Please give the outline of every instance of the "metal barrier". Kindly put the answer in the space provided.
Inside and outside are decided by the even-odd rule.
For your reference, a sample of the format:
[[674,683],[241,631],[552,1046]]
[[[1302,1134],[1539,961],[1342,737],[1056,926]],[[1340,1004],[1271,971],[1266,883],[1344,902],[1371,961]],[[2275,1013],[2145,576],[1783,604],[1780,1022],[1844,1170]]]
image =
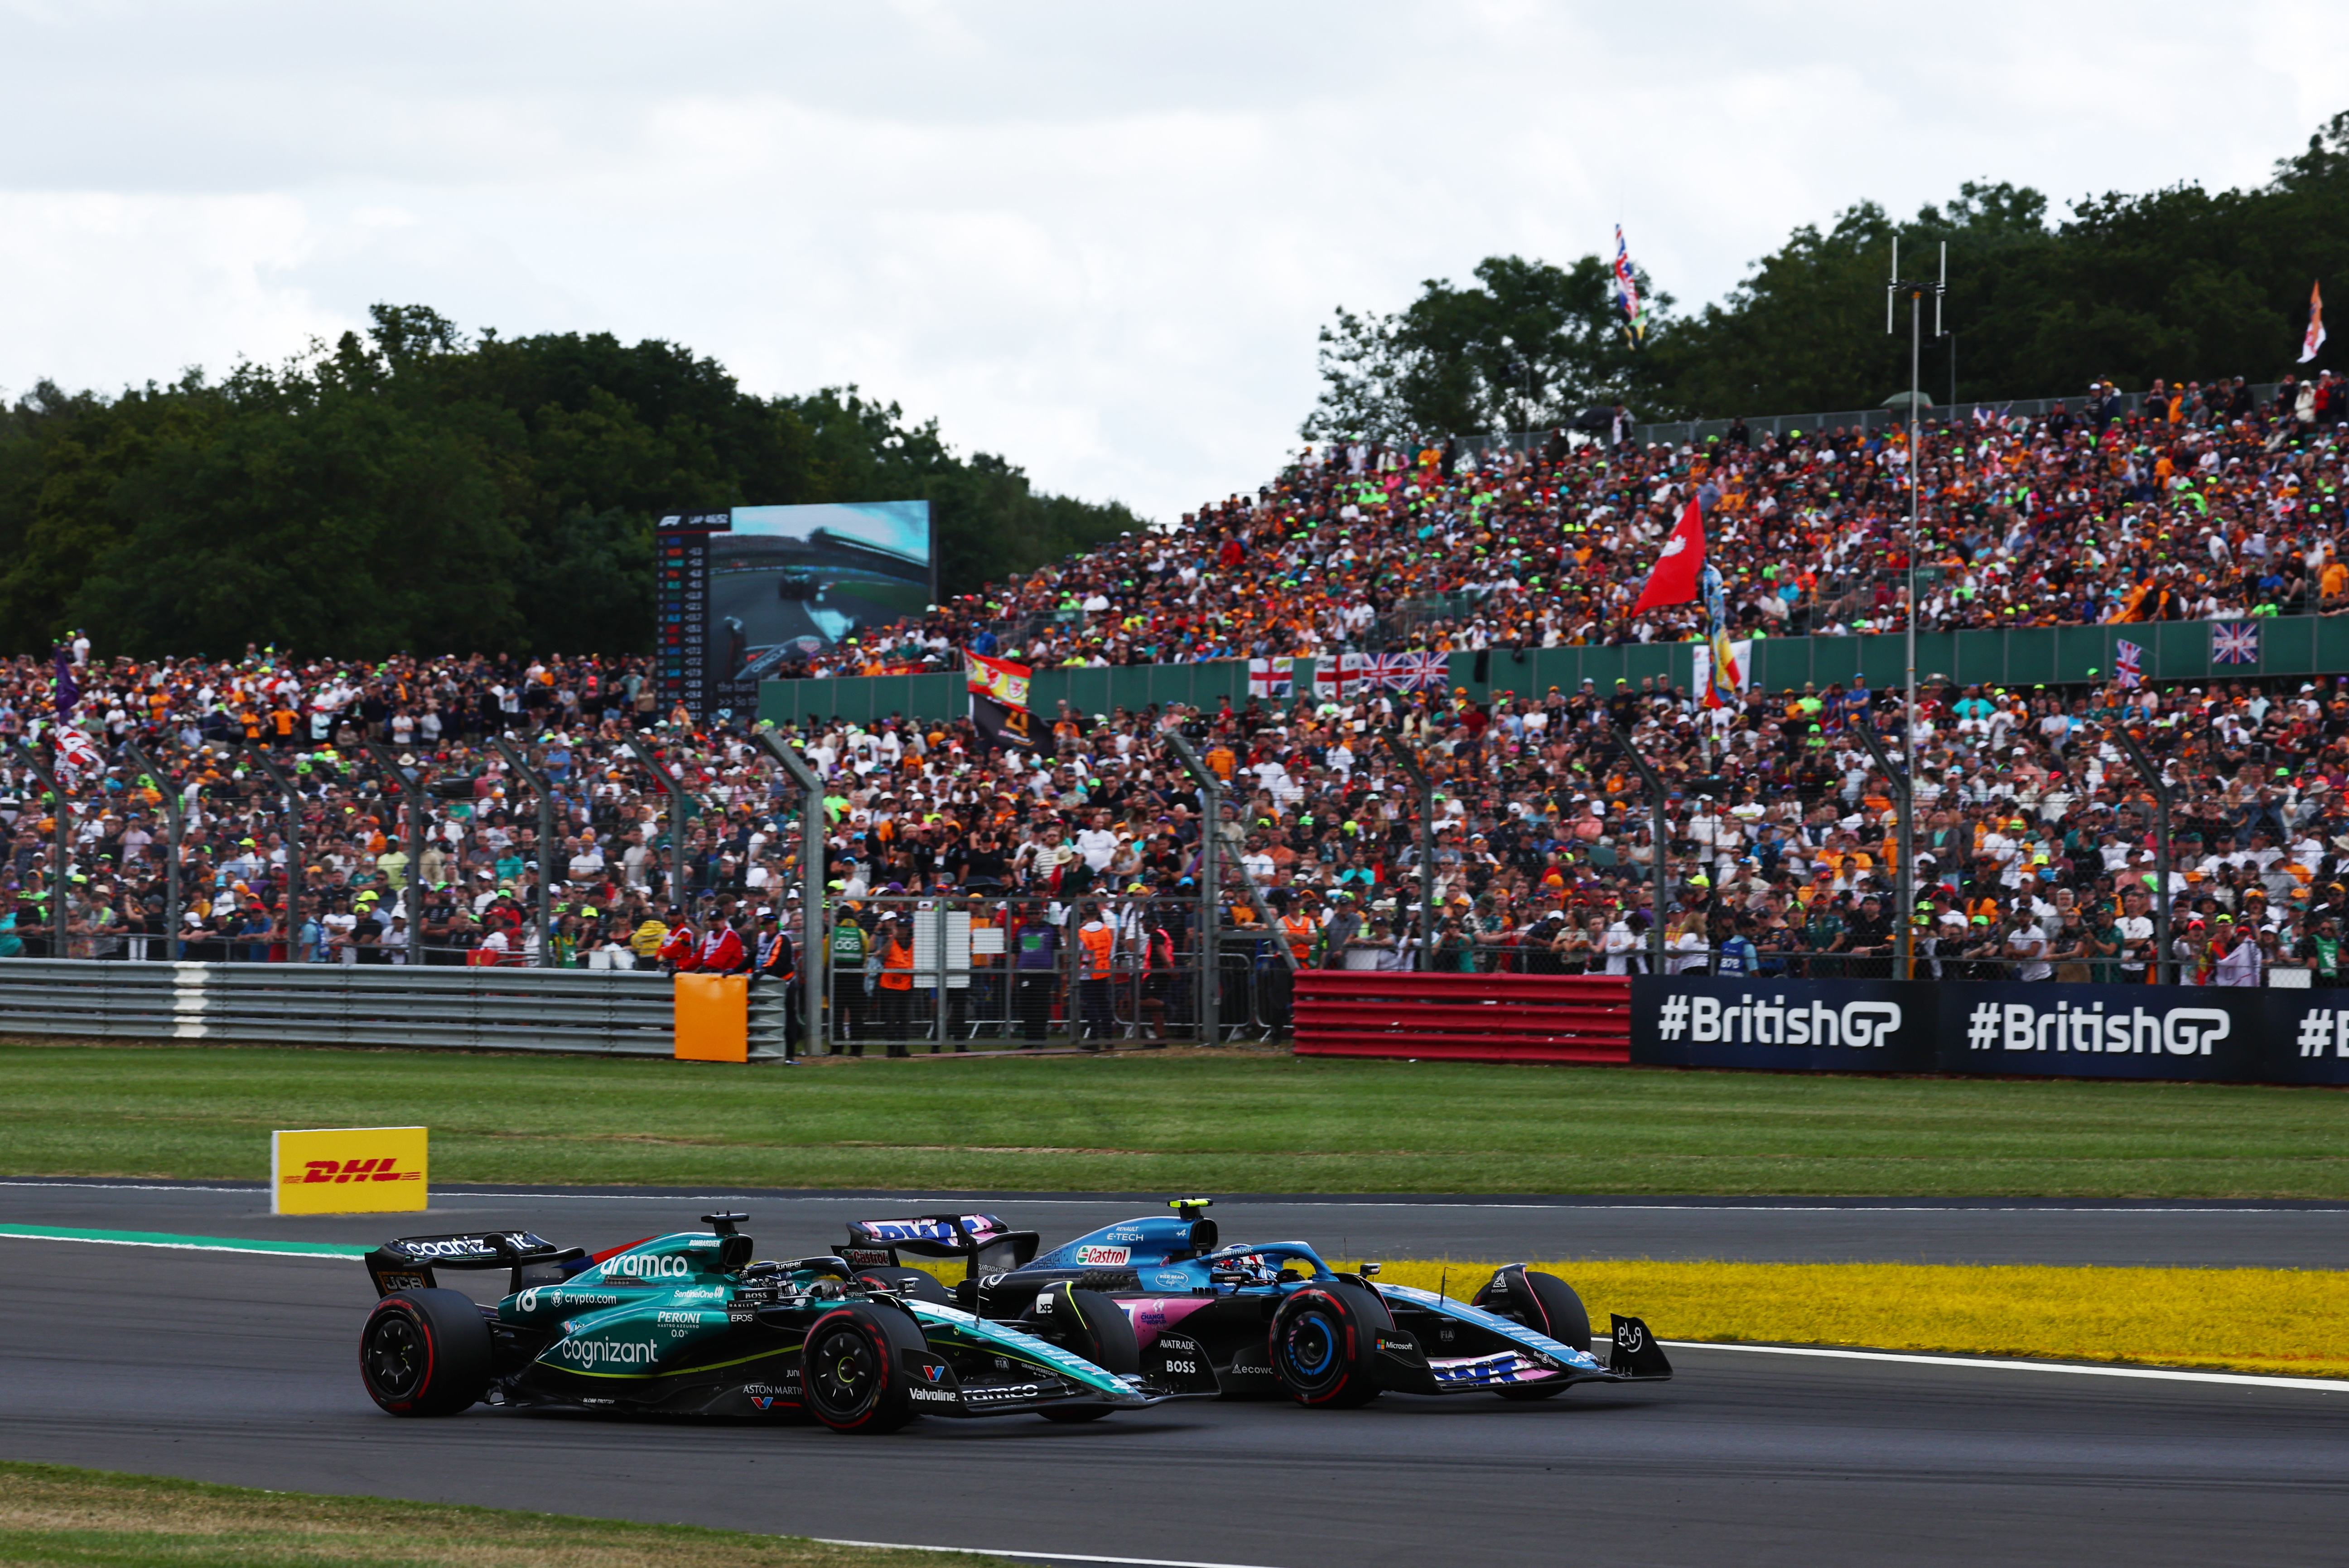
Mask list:
[[1626,978],[1593,976],[1448,975],[1393,972],[1303,971],[1295,975],[1297,1054],[1469,1061],[1622,1064],[1630,1061],[1630,981]]
[[[503,968],[439,970],[388,965],[144,964],[75,960],[13,960],[0,962],[0,1032],[106,1039],[180,1040],[542,1051],[668,1057],[674,1051],[673,986],[667,975],[650,971],[571,971]],[[754,1060],[781,1057],[785,1025],[783,986],[754,982],[750,1005],[750,1054]]]

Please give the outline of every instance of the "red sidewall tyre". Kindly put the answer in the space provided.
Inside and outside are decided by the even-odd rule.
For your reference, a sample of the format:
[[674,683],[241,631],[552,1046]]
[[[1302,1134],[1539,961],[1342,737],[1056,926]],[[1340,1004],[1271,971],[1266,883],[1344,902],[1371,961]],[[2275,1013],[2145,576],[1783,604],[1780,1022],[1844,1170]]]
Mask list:
[[475,1302],[461,1293],[442,1289],[399,1292],[377,1303],[361,1334],[360,1364],[363,1383],[373,1400],[388,1412],[406,1417],[453,1415],[476,1404],[486,1392],[491,1376],[492,1345],[489,1327]]
[[890,1309],[858,1304],[829,1312],[810,1326],[802,1349],[802,1396],[806,1410],[831,1430],[854,1434],[885,1433],[903,1428],[914,1416],[910,1388],[897,1355],[903,1337],[879,1314]]
[[1382,1304],[1354,1291],[1311,1286],[1292,1293],[1282,1304],[1270,1328],[1268,1355],[1283,1388],[1300,1405],[1337,1409],[1367,1404],[1381,1391],[1373,1368],[1377,1319],[1386,1318]]

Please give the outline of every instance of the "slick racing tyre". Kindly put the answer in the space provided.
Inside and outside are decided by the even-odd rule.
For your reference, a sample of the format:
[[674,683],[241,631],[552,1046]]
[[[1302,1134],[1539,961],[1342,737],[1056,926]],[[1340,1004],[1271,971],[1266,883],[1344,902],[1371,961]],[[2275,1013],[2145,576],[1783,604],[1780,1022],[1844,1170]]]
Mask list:
[[806,1409],[821,1423],[836,1431],[847,1433],[887,1433],[904,1427],[916,1414],[902,1352],[909,1348],[920,1353],[927,1345],[918,1329],[895,1308],[860,1303],[845,1305],[819,1318],[810,1328],[803,1346],[802,1388]]
[[445,1288],[399,1292],[377,1303],[363,1331],[359,1356],[363,1381],[370,1397],[386,1411],[403,1417],[446,1416],[470,1408],[486,1393],[492,1368],[492,1334],[479,1306],[464,1293]]
[[[1592,1334],[1587,1309],[1571,1287],[1557,1276],[1526,1270],[1520,1264],[1503,1268],[1474,1299],[1471,1304],[1512,1319],[1573,1349],[1588,1351]],[[1569,1385],[1563,1381],[1495,1389],[1502,1398],[1526,1402],[1546,1399],[1565,1392]]]
[[875,1290],[885,1290],[902,1297],[952,1307],[956,1303],[953,1293],[933,1275],[919,1270],[898,1268],[861,1270],[856,1276],[858,1281]]
[[1311,1285],[1291,1293],[1278,1311],[1269,1334],[1268,1356],[1284,1390],[1301,1406],[1351,1408],[1370,1402],[1381,1391],[1372,1366],[1378,1330],[1392,1325],[1382,1302],[1367,1291],[1343,1286]]
[[[1112,1297],[1063,1281],[1046,1285],[1027,1312],[1023,1327],[1112,1374],[1136,1375],[1142,1369],[1139,1345],[1129,1318]],[[1113,1407],[1103,1404],[1050,1407],[1037,1412],[1046,1419],[1067,1424],[1091,1421],[1109,1415]]]

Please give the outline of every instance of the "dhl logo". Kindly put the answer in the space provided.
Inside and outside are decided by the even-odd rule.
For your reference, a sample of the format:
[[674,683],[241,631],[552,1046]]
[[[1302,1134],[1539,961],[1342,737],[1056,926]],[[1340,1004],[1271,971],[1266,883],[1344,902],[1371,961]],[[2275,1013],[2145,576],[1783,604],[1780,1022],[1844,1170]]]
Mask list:
[[422,1171],[397,1169],[397,1156],[374,1158],[345,1160],[313,1160],[305,1162],[301,1172],[285,1175],[282,1185],[339,1184],[421,1180]]

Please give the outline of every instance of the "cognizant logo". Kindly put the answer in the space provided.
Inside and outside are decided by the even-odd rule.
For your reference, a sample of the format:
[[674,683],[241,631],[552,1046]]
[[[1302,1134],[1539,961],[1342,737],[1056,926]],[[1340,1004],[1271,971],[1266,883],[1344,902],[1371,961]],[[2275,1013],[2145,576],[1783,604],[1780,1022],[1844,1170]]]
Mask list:
[[1666,998],[1658,1011],[1657,1032],[1661,1040],[1811,1047],[1841,1046],[1864,1049],[1882,1046],[1901,1029],[1904,1017],[1901,1003],[1863,999],[1835,1009],[1819,1001],[1788,1006],[1783,994],[1759,1003],[1747,992],[1733,1005],[1711,996],[1677,994]]
[[605,1365],[641,1366],[652,1362],[658,1355],[657,1347],[647,1342],[592,1340],[568,1340],[557,1344],[552,1352],[557,1358],[588,1367]]
[[2213,1044],[2230,1037],[2232,1017],[2221,1009],[2189,1007],[2156,1012],[2135,1006],[2127,1012],[2106,1012],[2103,1002],[2077,1008],[2066,1000],[2049,1009],[2022,1002],[1980,1002],[1969,1014],[1967,1041],[1970,1050],[1983,1051],[2172,1054],[2177,1056],[2210,1055]]

